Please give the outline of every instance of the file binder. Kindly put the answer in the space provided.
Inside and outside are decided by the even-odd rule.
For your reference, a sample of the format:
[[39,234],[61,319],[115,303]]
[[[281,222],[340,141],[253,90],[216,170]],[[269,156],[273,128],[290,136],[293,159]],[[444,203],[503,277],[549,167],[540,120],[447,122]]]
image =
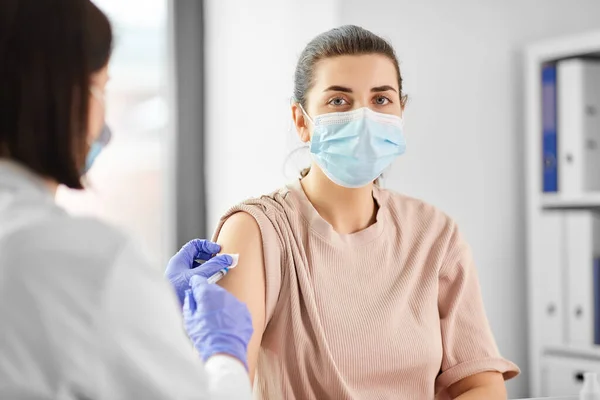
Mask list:
[[593,277],[594,317],[594,345],[600,345],[600,258],[595,258],[593,268]]
[[542,69],[542,105],[543,149],[542,165],[543,175],[543,192],[558,192],[558,185],[557,132],[556,97],[556,64],[545,64]]
[[592,346],[595,342],[594,278],[594,262],[600,255],[600,216],[590,211],[579,210],[565,212],[565,238],[567,283],[567,343],[576,346]]
[[570,194],[600,190],[600,61],[579,58],[560,61],[557,64],[557,133],[559,158],[558,163],[558,187],[561,193]]
[[539,340],[544,346],[557,346],[565,344],[566,309],[564,305],[565,289],[565,271],[564,230],[565,220],[562,212],[545,212],[539,220],[540,229],[531,244],[535,250],[536,258],[535,262],[542,267],[543,281],[539,282],[536,292],[539,297],[538,308],[532,312],[539,317]]

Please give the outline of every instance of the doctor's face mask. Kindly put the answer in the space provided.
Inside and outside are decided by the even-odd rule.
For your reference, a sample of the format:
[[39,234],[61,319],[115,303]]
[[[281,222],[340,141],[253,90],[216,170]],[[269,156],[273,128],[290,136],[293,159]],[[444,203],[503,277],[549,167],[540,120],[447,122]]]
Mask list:
[[[92,167],[97,157],[110,141],[112,137],[112,132],[104,121],[100,133],[96,137],[96,138],[89,143],[89,149],[86,158],[83,174],[87,173]],[[90,91],[92,95],[102,106],[105,110],[106,105],[105,97],[99,89],[91,86]]]

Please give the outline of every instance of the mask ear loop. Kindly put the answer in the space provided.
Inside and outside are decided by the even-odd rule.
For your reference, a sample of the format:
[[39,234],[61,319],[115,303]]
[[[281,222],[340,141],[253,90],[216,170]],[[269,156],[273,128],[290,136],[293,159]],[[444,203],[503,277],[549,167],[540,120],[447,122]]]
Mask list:
[[313,120],[312,120],[308,114],[305,110],[300,102],[297,102],[297,103],[304,115],[313,126],[315,125]]
[[[290,152],[287,157],[285,163],[283,167],[283,174],[287,177],[286,169],[288,165],[291,161],[295,161],[294,162],[295,167],[299,167],[296,158],[297,154],[303,151],[306,151],[310,149],[310,143],[302,143],[301,147],[297,147]],[[308,115],[304,109],[300,102],[295,99],[293,95],[290,98],[290,107],[295,103],[299,106],[304,115],[310,122],[314,124],[312,120]],[[290,120],[289,132],[295,131],[295,127],[292,120]]]

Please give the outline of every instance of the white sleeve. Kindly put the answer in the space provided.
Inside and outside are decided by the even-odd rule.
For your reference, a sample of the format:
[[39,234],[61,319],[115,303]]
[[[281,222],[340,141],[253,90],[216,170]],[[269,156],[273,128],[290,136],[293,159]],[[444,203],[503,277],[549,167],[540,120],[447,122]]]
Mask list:
[[252,394],[248,375],[242,364],[233,358],[226,356],[212,357],[204,366],[184,330],[179,303],[172,288],[159,269],[151,267],[144,255],[128,243],[117,257],[107,280],[103,297],[103,306],[97,320],[100,337],[98,347],[102,367],[98,381],[101,399],[188,399],[219,400],[234,399],[238,400],[251,399]]

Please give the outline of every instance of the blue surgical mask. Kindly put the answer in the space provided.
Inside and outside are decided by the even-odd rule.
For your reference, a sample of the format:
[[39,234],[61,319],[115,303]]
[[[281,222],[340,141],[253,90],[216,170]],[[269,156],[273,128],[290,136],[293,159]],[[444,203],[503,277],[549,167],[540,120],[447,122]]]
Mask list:
[[[105,123],[100,133],[96,139],[91,143],[86,157],[86,161],[85,168],[83,174],[87,173],[92,167],[96,159],[101,152],[110,141],[112,137],[112,133],[109,127]],[[101,103],[103,107],[106,107],[105,97],[101,90],[93,86],[90,89],[90,93]]]
[[105,123],[100,134],[95,141],[91,143],[90,147],[87,154],[85,167],[84,174],[90,170],[96,159],[101,152],[109,142],[112,137],[112,133],[109,127]]
[[311,120],[306,111],[304,113],[314,127],[310,148],[312,158],[330,180],[343,187],[352,188],[362,187],[377,179],[396,157],[404,153],[406,148],[406,142],[403,133],[403,119],[395,115],[379,113],[365,107],[353,111],[322,114]]

